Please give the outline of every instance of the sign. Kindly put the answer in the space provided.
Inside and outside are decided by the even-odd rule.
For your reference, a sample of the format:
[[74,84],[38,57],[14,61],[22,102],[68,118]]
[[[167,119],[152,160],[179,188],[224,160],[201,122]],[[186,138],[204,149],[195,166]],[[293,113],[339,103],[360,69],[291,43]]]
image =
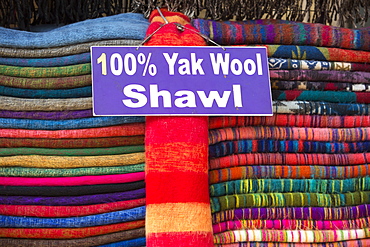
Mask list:
[[205,47],[153,46],[131,47],[107,47],[91,47],[93,91],[93,114],[98,116],[133,115],[272,115],[271,93],[266,51],[265,47],[225,47],[225,51],[219,47]]

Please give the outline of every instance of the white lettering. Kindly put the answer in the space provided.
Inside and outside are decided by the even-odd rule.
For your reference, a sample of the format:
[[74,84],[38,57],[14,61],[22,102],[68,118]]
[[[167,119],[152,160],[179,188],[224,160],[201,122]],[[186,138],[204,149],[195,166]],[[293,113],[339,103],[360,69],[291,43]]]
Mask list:
[[[177,98],[174,103],[176,107],[182,108],[189,107],[196,107],[196,103],[195,96],[194,92],[186,90],[180,90],[176,92],[175,95],[176,96],[177,96],[181,98]],[[180,97],[181,95],[183,97]]]
[[169,75],[174,75],[174,67],[177,60],[178,54],[179,53],[173,53],[171,58],[168,53],[163,53],[163,55],[165,58],[169,68]]
[[241,92],[241,85],[234,85],[232,86],[233,88],[234,104],[235,107],[243,107]]
[[247,75],[253,75],[256,71],[256,66],[255,62],[251,59],[246,59],[244,62],[244,70]]
[[178,64],[180,65],[178,70],[180,75],[189,75],[191,74],[190,69],[190,61],[187,59],[179,59],[179,60]]
[[201,65],[201,64],[203,61],[203,59],[196,59],[196,55],[195,53],[191,53],[191,61],[192,75],[197,75],[197,71],[198,71],[200,75],[204,75],[205,74]]
[[144,92],[147,90],[141,85],[135,84],[131,84],[126,86],[125,86],[123,90],[124,95],[133,99],[128,99],[122,100],[123,104],[131,108],[139,108],[145,106],[147,102],[148,101],[146,96],[143,94],[138,92]]
[[222,97],[220,96],[218,91],[210,91],[209,96],[207,97],[204,91],[197,91],[197,92],[202,103],[206,108],[210,108],[213,106],[213,102],[215,101],[217,105],[217,106],[222,108],[226,107],[228,101],[231,93],[231,91],[224,91]]
[[150,93],[150,103],[151,107],[155,107],[158,108],[159,106],[159,97],[162,97],[163,101],[163,107],[167,107],[168,108],[172,106],[171,101],[171,94],[169,91],[165,90],[158,91],[158,85],[150,85],[150,89],[149,87]]
[[221,67],[223,75],[228,75],[229,63],[230,58],[230,54],[228,53],[225,54],[225,60],[222,53],[217,53],[217,55],[216,59],[214,53],[210,53],[210,57],[213,70],[213,71],[215,75],[219,75],[220,73],[220,67]]

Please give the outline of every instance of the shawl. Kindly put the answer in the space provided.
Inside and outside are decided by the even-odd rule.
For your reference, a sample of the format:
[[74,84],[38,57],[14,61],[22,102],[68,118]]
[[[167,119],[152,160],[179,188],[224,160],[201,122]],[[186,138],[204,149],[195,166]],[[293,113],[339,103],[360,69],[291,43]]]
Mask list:
[[209,117],[209,128],[211,129],[231,127],[248,126],[256,126],[260,125],[267,126],[308,127],[335,128],[343,128],[366,127],[370,126],[370,115],[350,116],[345,115],[343,116],[311,115],[274,114],[273,116],[225,116]]
[[195,28],[218,44],[223,45],[256,44],[270,44],[293,45],[306,45],[320,47],[336,47],[338,48],[370,51],[370,35],[367,29],[351,29],[338,27],[315,23],[291,22],[287,23],[261,24],[256,24],[249,21],[244,22],[240,21],[220,21],[200,19],[196,19],[191,22]]
[[[86,163],[86,167],[80,168],[63,168],[65,169],[57,168],[40,168],[18,167],[0,167],[0,176],[15,177],[62,177],[83,176],[106,175],[119,174],[134,173],[139,172],[143,172],[145,168],[145,163],[129,165],[121,163],[121,166],[104,167],[100,166],[96,167],[87,167],[88,165]],[[109,157],[106,158],[109,159]]]
[[0,185],[3,186],[72,186],[87,185],[108,184],[112,184],[125,183],[137,181],[144,180],[144,172],[138,172],[136,173],[121,174],[107,175],[85,176],[69,177],[39,177],[35,178],[23,177],[0,177]]
[[339,180],[329,179],[254,179],[250,179],[227,181],[222,183],[212,184],[210,186],[210,196],[216,197],[219,196],[253,193],[286,193],[291,192],[314,193],[323,193],[332,194],[360,191],[366,191],[370,190],[370,177],[362,177],[360,178],[352,178]]
[[123,192],[118,192],[103,194],[88,195],[76,196],[62,196],[56,197],[22,196],[0,196],[0,204],[15,205],[33,205],[56,206],[73,206],[93,204],[98,204],[136,199],[145,197],[145,188],[135,190]]
[[305,193],[294,192],[290,193],[255,193],[245,194],[229,195],[218,197],[211,197],[211,205],[212,213],[230,209],[254,207],[334,207],[353,206],[370,203],[370,191],[355,191],[357,192],[352,192],[333,194]]
[[245,166],[226,168],[210,171],[209,176],[209,180],[211,184],[233,180],[243,179],[270,178],[274,178],[279,179],[283,178],[292,179],[306,179],[310,178],[317,179],[341,179],[361,177],[370,175],[370,170],[369,172],[370,165],[367,164],[363,165],[336,166],[303,165],[289,166],[285,165],[273,166],[260,165],[254,166]]
[[92,82],[91,79],[91,75],[83,75],[70,77],[48,78],[28,78],[12,77],[8,76],[0,75],[0,85],[11,87],[26,89],[67,89],[87,86],[91,86]]
[[321,81],[341,82],[356,83],[361,83],[370,84],[370,72],[355,71],[355,72],[348,71],[320,70],[270,70],[270,78],[274,80],[274,79],[285,80]]
[[91,72],[91,63],[85,63],[83,64],[79,64],[66,66],[56,67],[21,67],[4,65],[0,65],[0,74],[2,75],[15,77],[38,78],[57,77],[61,77],[76,76],[90,74]]
[[268,126],[270,127],[258,126],[254,126],[252,127],[246,127],[226,128],[209,131],[209,144],[211,145],[219,142],[226,141],[246,139],[265,139],[288,140],[320,141],[345,142],[349,142],[366,141],[370,140],[370,127],[356,128],[318,128],[288,127]]
[[338,153],[358,153],[370,151],[370,141],[358,142],[334,142],[330,141],[326,142],[306,141],[298,140],[284,140],[264,139],[259,140],[249,140],[227,141],[214,144],[209,147],[209,154],[211,158],[225,156],[233,154],[258,152],[267,153],[281,152],[296,153],[329,153],[333,154]]
[[[143,15],[134,13],[125,13],[112,16],[98,18],[79,22],[67,25],[43,32],[29,32],[12,29],[0,28],[0,35],[2,38],[0,42],[0,47],[29,48],[39,48],[56,47],[107,39],[143,39],[145,36],[145,31],[148,26],[148,22]],[[122,28],[123,25],[126,28]]]
[[76,110],[84,110],[92,108],[92,97],[79,98],[57,99],[35,99],[19,98],[4,96],[0,96],[0,109],[3,110],[17,111],[21,110],[22,111],[53,111]]
[[99,246],[101,247],[120,247],[124,246],[131,247],[138,247],[145,246],[146,244],[146,238],[144,237],[139,238],[130,240],[121,241],[119,242],[102,245]]
[[253,241],[286,242],[290,243],[294,242],[296,243],[331,242],[335,242],[349,240],[361,239],[368,238],[370,234],[369,228],[365,228],[361,229],[332,230],[239,230],[229,231],[213,235],[216,244],[221,243],[233,243],[247,241]]
[[100,40],[69,45],[65,46],[53,47],[27,49],[21,48],[16,48],[0,47],[0,57],[23,58],[37,58],[35,59],[44,58],[51,58],[71,55],[75,55],[83,53],[90,53],[90,47],[93,46],[138,46],[143,40],[126,39],[120,39],[108,40]]
[[312,81],[297,81],[277,80],[271,80],[271,89],[276,90],[308,90],[331,91],[346,91],[353,92],[370,91],[370,84],[360,83],[355,84],[351,83],[343,82],[334,82]]
[[4,238],[0,238],[0,245],[10,247],[66,247],[70,246],[79,247],[88,247],[96,245],[99,245],[120,241],[137,238],[145,236],[145,228],[143,227],[141,228],[123,231],[101,235],[90,237],[78,239],[64,239],[66,240],[60,239],[55,240],[47,239],[18,239]]
[[[96,162],[90,160],[95,158],[94,156],[99,156],[114,155],[135,153],[144,151],[144,145],[139,145],[137,146],[127,146],[103,148],[87,148],[71,149],[39,148],[0,148],[1,154],[0,159],[5,162],[0,164],[3,166],[15,166],[16,163],[19,166],[46,167],[42,164],[33,164],[29,162],[38,161],[46,161],[47,166],[49,166],[54,162],[58,164],[62,167],[66,167],[83,166],[79,160],[85,160],[80,157],[66,157],[66,159],[63,157],[49,157],[52,156],[93,156],[87,159],[91,162],[88,164],[93,164],[93,166],[104,166],[105,160],[99,160]],[[114,164],[119,165],[114,157],[108,161],[110,165]],[[17,156],[15,157],[1,157],[2,156]],[[67,164],[70,160],[73,164]],[[24,161],[26,164],[22,165]],[[34,155],[37,155],[34,159]],[[125,162],[124,160],[121,162]]]
[[0,209],[0,213],[3,215],[17,216],[40,217],[53,218],[68,217],[72,217],[92,215],[105,213],[123,210],[138,207],[145,206],[145,198],[139,198],[137,199],[128,200],[122,201],[112,202],[108,202],[100,204],[88,205],[66,206],[55,206],[33,205],[1,205]]
[[33,217],[11,216],[6,216],[0,215],[0,227],[15,228],[17,227],[22,228],[62,228],[87,227],[112,224],[140,220],[145,218],[145,206],[141,206],[143,207],[139,207],[125,210],[106,213],[94,215],[73,217],[65,218],[43,218]]
[[316,115],[314,114],[323,115],[345,115],[349,116],[358,115],[370,115],[370,104],[346,103],[338,103],[311,101],[273,101],[273,113],[284,114],[301,114]]
[[369,217],[352,220],[329,220],[325,221],[311,220],[297,220],[293,219],[275,220],[237,220],[224,222],[213,225],[213,230],[214,234],[227,231],[249,229],[256,229],[267,230],[265,229],[282,230],[296,229],[305,230],[344,230],[360,228],[364,228],[368,227],[370,219]]
[[370,239],[358,239],[354,240],[351,240],[334,242],[322,243],[293,243],[271,242],[242,242],[231,244],[225,244],[215,245],[215,247],[340,247],[351,246],[355,247],[360,246],[366,246],[370,245]]
[[[135,123],[141,123],[145,121],[145,117],[130,116],[126,117],[118,116],[110,116],[108,117],[96,117],[77,119],[55,120],[48,120],[26,119],[18,119],[0,118],[0,128],[20,129],[41,130],[56,130],[79,129],[90,128],[110,126],[122,124]],[[52,102],[46,103],[49,101],[45,101],[46,104],[51,104]],[[1,95],[0,98],[1,101]]]
[[[66,153],[67,150],[60,150],[65,152],[56,153],[61,156],[46,156],[36,155],[36,151],[33,155],[28,156],[26,151],[30,151],[28,154],[32,154],[35,149],[31,150],[22,148],[18,150],[19,156],[0,157],[0,161],[1,167],[35,167],[44,169],[46,168],[50,168],[54,169],[59,168],[65,169],[70,168],[85,168],[94,167],[94,169],[98,169],[98,167],[109,167],[131,165],[143,163],[145,159],[144,146],[129,146],[124,149],[120,148],[115,148],[105,149],[106,152],[112,149],[117,152],[121,151],[121,153],[114,155],[99,155],[94,151],[101,151],[99,150],[91,149],[86,151],[91,151],[88,156],[81,156],[81,153],[73,152]],[[8,149],[2,149],[1,151],[2,155]],[[69,156],[65,156],[68,154],[73,154],[79,157]],[[69,174],[69,172],[65,170],[65,174]],[[50,152],[49,155],[53,153]]]
[[25,89],[15,88],[0,86],[0,94],[4,96],[7,96],[23,98],[71,98],[88,97],[92,97],[92,90],[91,86],[82,87],[70,89],[65,89],[55,90],[49,89],[45,90],[29,89]]
[[321,101],[339,103],[355,103],[370,104],[370,92],[345,92],[323,91],[307,91],[287,90],[281,91],[283,90],[272,90],[272,100],[285,100],[292,101],[296,100],[309,101]]
[[301,60],[287,58],[269,57],[268,60],[269,69],[272,70],[328,70],[363,71],[370,72],[370,65],[366,63],[346,62],[330,61],[308,60],[301,59]]
[[226,221],[245,220],[257,220],[255,219],[264,220],[282,220],[286,219],[307,220],[316,220],[320,221],[325,220],[347,220],[363,218],[367,218],[370,216],[369,212],[370,206],[369,204],[362,204],[362,205],[339,207],[285,207],[263,208],[242,208],[229,210],[218,212],[212,215],[213,221],[214,224]]
[[55,130],[37,130],[15,129],[0,129],[0,137],[5,138],[48,138],[52,139],[65,138],[92,138],[103,137],[126,136],[133,136],[144,135],[145,127],[145,123],[129,123],[127,124],[123,124],[111,126],[92,128],[79,129]]
[[30,67],[55,67],[71,65],[78,64],[87,63],[91,62],[90,53],[79,53],[81,54],[76,54],[64,56],[44,58],[28,58],[6,57],[0,57],[0,64],[5,65],[13,66]]
[[14,118],[29,119],[50,120],[60,120],[84,118],[88,118],[93,116],[92,109],[86,109],[88,110],[84,110],[68,111],[70,110],[62,111],[46,111],[48,112],[42,111],[14,111],[0,110],[0,118]]
[[142,220],[136,220],[138,221],[133,221],[114,224],[108,225],[88,227],[78,228],[2,228],[2,231],[0,231],[0,237],[11,238],[15,238],[42,239],[77,239],[106,234],[144,227],[146,221]]
[[87,138],[82,138],[84,139],[76,138],[53,139],[47,138],[0,138],[0,148],[9,147],[13,148],[22,147],[28,147],[51,148],[62,149],[85,148],[97,148],[126,146],[137,145],[144,145],[144,136],[125,136],[121,137],[109,137]]
[[341,154],[337,153],[333,154],[297,153],[248,153],[246,154],[239,154],[218,158],[210,159],[209,166],[210,166],[210,170],[223,168],[236,166],[259,165],[282,165],[293,166],[302,165],[321,166],[325,165],[330,166],[330,165],[341,166],[351,166],[367,164],[370,159],[370,153],[343,153]]
[[0,195],[15,196],[43,196],[47,197],[52,196],[76,196],[87,195],[100,194],[129,191],[146,187],[144,181],[141,181],[130,182],[122,183],[112,183],[92,185],[68,186],[60,185],[62,186],[1,186]]

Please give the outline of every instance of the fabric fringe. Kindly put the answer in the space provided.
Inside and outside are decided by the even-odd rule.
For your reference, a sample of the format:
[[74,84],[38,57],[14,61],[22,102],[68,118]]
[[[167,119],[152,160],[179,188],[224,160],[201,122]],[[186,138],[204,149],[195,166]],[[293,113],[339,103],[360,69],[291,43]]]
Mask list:
[[209,18],[217,20],[226,20],[230,19],[243,20],[259,19],[263,18],[274,19],[280,19],[282,18],[293,21],[303,21],[326,24],[330,25],[335,22],[338,22],[340,26],[344,26],[348,23],[353,26],[359,25],[363,26],[368,19],[370,8],[370,0],[359,0],[355,1],[347,0],[314,0],[306,1],[305,4],[301,1],[283,0],[265,0],[261,1],[251,0],[176,0],[172,1],[166,0],[112,0],[108,1],[94,0],[78,0],[74,1],[64,0],[53,1],[47,0],[39,0],[31,3],[25,0],[4,0],[0,2],[0,25],[7,27],[15,26],[20,29],[29,31],[32,25],[45,24],[51,24],[62,25],[89,19],[129,12],[136,12],[143,13],[147,17],[157,7],[166,7],[169,11],[181,12],[193,18],[200,17]]

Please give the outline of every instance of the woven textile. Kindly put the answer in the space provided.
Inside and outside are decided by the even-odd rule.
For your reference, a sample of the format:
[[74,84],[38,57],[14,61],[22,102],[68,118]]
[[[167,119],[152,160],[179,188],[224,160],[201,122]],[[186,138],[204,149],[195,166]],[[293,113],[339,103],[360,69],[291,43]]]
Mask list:
[[[169,246],[213,246],[208,189],[208,167],[207,163],[208,153],[207,147],[208,117],[146,117],[146,171],[147,195],[146,234],[148,247]],[[151,23],[147,31],[147,35],[154,34],[145,45],[155,45],[200,46],[205,45],[205,41],[189,23],[191,19],[180,13],[169,12],[163,9],[164,13],[170,24],[164,24],[165,20],[160,15],[157,10],[153,11],[149,19]],[[178,29],[174,22],[185,26],[183,30]],[[157,30],[161,26],[163,27]]]
[[121,39],[108,40],[100,40],[69,45],[68,46],[52,47],[34,49],[16,48],[0,47],[0,57],[19,58],[32,58],[36,59],[43,58],[51,58],[72,55],[80,54],[85,53],[90,53],[90,47],[93,46],[137,46],[143,41],[132,39]]
[[66,111],[49,111],[45,112],[39,111],[14,111],[0,110],[0,118],[14,118],[29,119],[50,120],[62,120],[69,119],[88,118],[93,116],[92,109],[86,109],[88,110]]
[[90,227],[76,228],[2,228],[2,231],[0,231],[0,237],[11,238],[15,238],[42,239],[77,239],[94,236],[106,234],[144,227],[146,221],[142,220],[133,221],[127,222],[108,225]]
[[139,189],[130,191],[91,195],[73,196],[46,197],[26,196],[0,196],[0,204],[13,205],[33,205],[56,206],[74,206],[92,204],[98,204],[112,202],[128,200],[136,199],[145,197],[145,189]]
[[352,220],[360,218],[367,218],[370,216],[369,212],[370,206],[369,204],[362,204],[362,205],[342,207],[286,207],[264,208],[249,208],[235,209],[218,212],[212,215],[213,223],[219,223],[227,221],[242,220],[249,220],[247,219],[256,220],[254,219],[265,220],[269,219],[272,220],[281,220],[289,218],[299,220]]
[[100,194],[129,191],[146,187],[143,180],[140,181],[117,183],[112,183],[92,185],[68,186],[60,185],[62,186],[2,186],[2,189],[0,191],[0,195],[15,196],[53,196],[74,196],[87,195]]
[[370,65],[366,63],[353,63],[345,62],[327,61],[296,59],[291,59],[270,57],[268,60],[269,69],[272,70],[330,70],[353,71],[361,71],[370,72]]
[[98,175],[121,174],[140,172],[144,172],[145,164],[142,163],[140,164],[127,165],[121,164],[123,166],[103,167],[89,167],[65,169],[51,168],[39,168],[17,167],[0,167],[0,176],[5,176],[9,177],[13,176],[36,177],[59,177],[82,176],[84,175],[89,176]]
[[80,64],[67,66],[57,67],[20,67],[14,66],[0,65],[0,74],[2,75],[15,77],[38,78],[57,77],[61,77],[76,76],[90,74],[91,72],[91,63]]
[[78,129],[70,130],[72,129],[62,130],[36,130],[14,129],[0,129],[0,137],[13,138],[48,138],[52,139],[59,138],[88,138],[107,137],[122,136],[120,137],[135,136],[144,135],[145,129],[145,123],[128,123],[130,124],[125,124],[102,127],[92,128]]
[[23,89],[0,86],[0,95],[7,96],[25,98],[73,98],[86,97],[90,97],[92,96],[91,89],[92,91],[91,86],[70,89],[50,90]]
[[19,216],[40,217],[50,218],[84,216],[99,214],[117,211],[138,207],[145,206],[145,198],[141,198],[137,199],[127,200],[124,201],[110,202],[99,204],[88,205],[72,206],[54,206],[32,205],[1,205],[0,210],[1,215]]
[[206,35],[219,44],[223,45],[252,44],[270,44],[293,45],[308,45],[322,47],[335,47],[349,49],[363,50],[370,51],[370,35],[367,29],[351,29],[325,25],[321,24],[316,24],[297,22],[269,24],[257,24],[247,21],[246,23],[233,21],[224,22],[211,20],[196,19],[191,22],[201,33]]
[[5,57],[0,57],[0,64],[5,65],[15,66],[30,67],[53,67],[70,65],[86,63],[89,63],[91,59],[90,57],[90,53],[80,53],[82,54],[77,54],[65,56],[61,56],[52,58],[27,58]]
[[146,238],[144,237],[140,238],[130,240],[122,241],[114,243],[102,245],[99,246],[103,247],[137,247],[145,246],[146,242]]
[[339,82],[307,81],[297,81],[277,80],[271,80],[271,88],[275,90],[308,90],[331,91],[342,91],[357,92],[370,91],[370,84],[360,83],[356,84],[343,82]]
[[11,87],[26,89],[65,89],[82,87],[87,86],[91,86],[91,75],[83,75],[70,77],[50,78],[30,78],[12,77],[8,76],[0,75],[0,85]]
[[[45,32],[29,32],[14,30],[12,29],[0,28],[0,35],[2,38],[0,45],[2,47],[29,48],[42,48],[63,46],[80,43],[108,39],[143,39],[145,35],[145,31],[148,26],[148,21],[140,14],[128,13],[99,18],[83,21],[53,29]],[[126,28],[122,28],[123,25]]]
[[350,247],[367,246],[370,244],[370,240],[368,239],[360,239],[356,240],[353,240],[341,241],[326,243],[293,243],[271,242],[242,242],[231,244],[223,244],[219,245],[219,244],[215,245],[215,247]]
[[137,238],[145,236],[145,230],[146,229],[142,228],[135,229],[129,230],[113,233],[103,235],[84,238],[78,239],[56,240],[40,239],[18,239],[4,238],[0,238],[0,245],[11,247],[25,247],[29,246],[36,247],[66,247],[70,246],[79,247],[88,247],[96,245],[107,244],[113,242],[123,241],[124,240]]
[[[50,160],[50,162],[46,161],[46,166],[56,162],[66,167],[75,166],[81,166],[82,163],[77,161],[81,159],[81,157],[75,158],[70,159],[70,157],[60,159],[57,157],[44,157],[47,156],[93,156],[87,159],[95,159],[94,155],[95,156],[117,155],[124,154],[135,153],[144,151],[144,145],[139,145],[135,146],[126,146],[103,148],[74,148],[67,149],[45,148],[0,148],[0,152],[1,156],[18,156],[16,157],[4,157],[0,159],[5,162],[7,162],[1,165],[6,166],[13,166],[16,164],[21,164],[18,166],[23,166],[22,163],[24,161],[28,162],[25,166],[30,166],[30,163],[35,161],[42,162],[40,161]],[[93,164],[93,166],[99,165],[103,166],[104,162],[99,161],[97,162],[92,161],[88,164]],[[35,164],[31,166],[37,167],[43,167],[43,164]],[[115,158],[108,160],[108,164],[113,164],[110,162],[114,162]],[[68,161],[72,161],[72,164],[68,164]],[[35,155],[39,155],[34,158],[32,157]],[[27,155],[32,155],[28,158]],[[117,165],[118,163],[114,163]]]
[[84,216],[64,218],[45,218],[29,217],[7,216],[0,216],[0,227],[5,227],[10,228],[14,227],[31,228],[57,228],[86,227],[102,225],[106,225],[125,222],[134,221],[144,219],[145,215],[145,206],[124,210],[107,213],[88,216]]

